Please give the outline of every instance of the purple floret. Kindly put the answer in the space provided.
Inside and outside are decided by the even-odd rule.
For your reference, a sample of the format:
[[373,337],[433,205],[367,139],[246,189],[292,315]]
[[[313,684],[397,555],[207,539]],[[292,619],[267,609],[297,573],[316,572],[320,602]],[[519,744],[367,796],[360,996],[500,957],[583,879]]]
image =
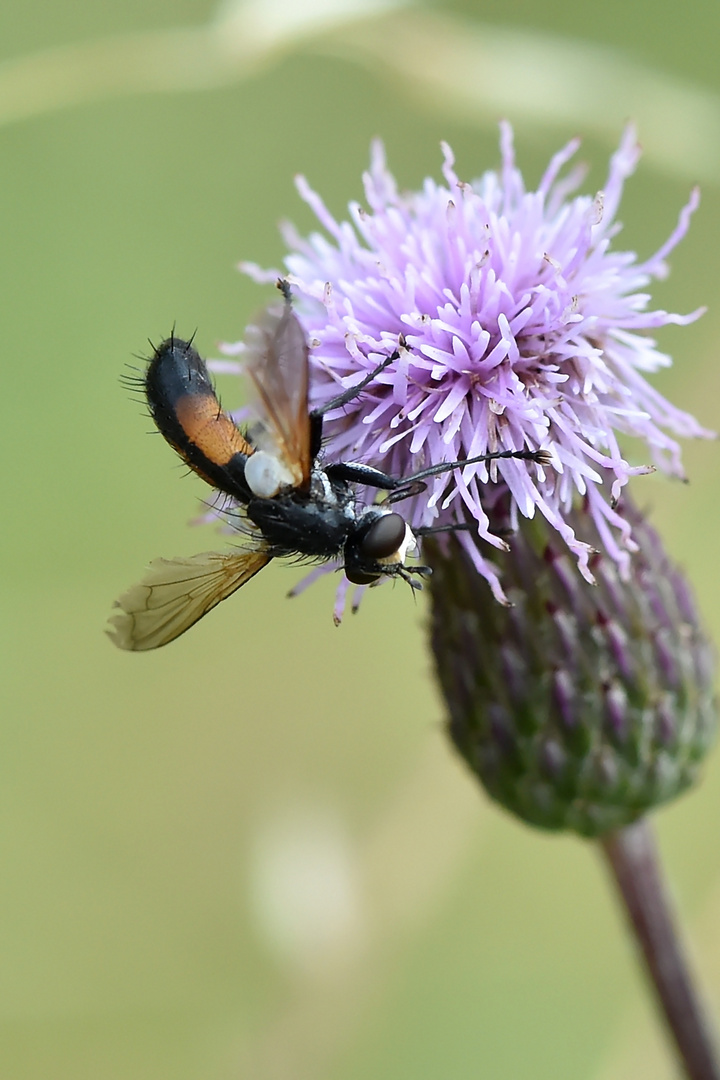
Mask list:
[[[677,315],[649,308],[648,284],[666,273],[665,258],[685,233],[700,196],[694,191],[668,241],[647,261],[612,246],[620,227],[615,218],[625,180],[636,167],[639,151],[633,128],[628,128],[611,162],[604,191],[593,196],[574,195],[583,171],[564,171],[579,145],[575,140],[554,156],[536,191],[527,191],[515,162],[511,127],[501,125],[501,167],[471,184],[458,179],[451,150],[444,145],[444,184],[427,179],[419,192],[400,193],[388,170],[382,145],[375,143],[365,185],[367,209],[351,203],[349,221],[337,222],[302,177],[297,188],[325,230],[303,239],[288,225],[286,271],[297,297],[297,310],[311,344],[312,405],[320,405],[360,379],[395,351],[398,357],[357,399],[325,417],[326,459],[364,461],[400,477],[428,465],[503,449],[544,448],[552,452],[552,467],[514,459],[472,466],[429,481],[427,492],[401,505],[414,528],[473,518],[478,532],[457,534],[500,602],[506,599],[496,569],[483,556],[478,537],[499,548],[507,541],[493,534],[490,518],[495,500],[510,489],[515,521],[539,511],[562,536],[589,581],[591,549],[564,520],[573,500],[583,496],[610,555],[624,567],[634,546],[627,522],[616,514],[612,505],[630,476],[657,469],[683,476],[677,436],[711,436],[688,414],[674,407],[648,383],[645,376],[671,363],[645,332],[671,323],[688,324],[703,312]],[[617,440],[627,434],[646,442],[650,464],[629,465]],[[279,274],[245,263],[243,269],[260,281],[273,281]]]

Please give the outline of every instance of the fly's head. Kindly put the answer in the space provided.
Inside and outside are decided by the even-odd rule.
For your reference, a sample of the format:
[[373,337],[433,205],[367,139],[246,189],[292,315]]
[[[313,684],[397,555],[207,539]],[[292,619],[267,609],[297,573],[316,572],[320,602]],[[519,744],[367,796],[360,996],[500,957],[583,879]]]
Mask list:
[[417,552],[417,541],[408,524],[400,514],[373,506],[362,515],[348,537],[344,549],[344,572],[349,581],[356,585],[371,585],[377,583],[383,576],[399,575],[417,588],[417,583],[410,578],[411,573],[423,574],[427,568],[421,567],[406,568],[407,557]]

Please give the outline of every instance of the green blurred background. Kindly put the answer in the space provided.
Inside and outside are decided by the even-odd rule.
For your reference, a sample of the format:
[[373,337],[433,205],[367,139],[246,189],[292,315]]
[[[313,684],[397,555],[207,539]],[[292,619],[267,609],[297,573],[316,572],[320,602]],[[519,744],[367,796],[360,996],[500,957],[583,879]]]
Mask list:
[[[305,231],[313,222],[293,189],[293,174],[303,172],[337,214],[361,195],[370,139],[381,135],[401,185],[439,175],[441,137],[453,144],[460,174],[469,179],[498,162],[496,119],[505,114],[516,126],[519,163],[531,185],[562,142],[580,132],[592,190],[600,185],[625,117],[636,118],[647,153],[622,202],[623,244],[647,255],[665,241],[694,179],[703,185],[703,204],[656,295],[658,305],[682,312],[707,303],[710,314],[689,329],[666,329],[659,342],[677,361],[655,384],[708,426],[720,427],[717,360],[720,197],[720,6],[668,2],[468,3],[398,11],[381,24],[340,25],[295,40],[290,22],[310,13],[300,0],[260,39],[240,6],[218,13],[207,0],[6,1],[0,9],[0,293],[3,309],[3,638],[0,866],[0,1074],[10,1080],[215,1080],[239,1077],[255,1080],[470,1080],[661,1080],[674,1074],[595,850],[570,838],[535,835],[487,803],[445,744],[424,638],[425,610],[402,589],[379,589],[339,631],[331,625],[332,582],[325,581],[292,603],[283,598],[298,572],[274,566],[187,636],[156,654],[134,656],[114,650],[101,631],[111,603],[156,555],[187,554],[221,545],[210,528],[188,529],[204,485],[182,473],[117,380],[127,363],[175,326],[212,356],[219,340],[235,340],[269,294],[233,270],[240,258],[277,266],[283,254],[276,223],[287,216]],[[720,767],[714,758],[700,790],[656,817],[668,870],[712,1003],[720,1007]],[[705,619],[718,637],[718,450],[707,444],[686,447],[689,487],[653,477],[633,485],[696,586]],[[240,404],[242,389],[226,376],[220,385],[228,405]]]

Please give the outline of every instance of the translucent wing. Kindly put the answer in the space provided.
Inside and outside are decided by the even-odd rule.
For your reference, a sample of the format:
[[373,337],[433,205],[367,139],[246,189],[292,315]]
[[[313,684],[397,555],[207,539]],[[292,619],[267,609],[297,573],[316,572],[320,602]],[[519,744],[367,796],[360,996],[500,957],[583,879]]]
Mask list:
[[308,403],[308,347],[304,332],[292,309],[291,303],[287,299],[282,308],[268,308],[249,329],[247,337],[247,366],[258,390],[272,447],[266,447],[278,454],[292,473],[299,488],[305,486],[310,477],[310,425]]
[[270,556],[262,551],[226,554],[209,552],[187,558],[157,559],[151,563],[144,578],[120,597],[114,606],[122,610],[110,619],[112,626],[107,632],[118,648],[134,651],[150,650],[166,644],[178,637],[220,602],[235,592],[270,561]]

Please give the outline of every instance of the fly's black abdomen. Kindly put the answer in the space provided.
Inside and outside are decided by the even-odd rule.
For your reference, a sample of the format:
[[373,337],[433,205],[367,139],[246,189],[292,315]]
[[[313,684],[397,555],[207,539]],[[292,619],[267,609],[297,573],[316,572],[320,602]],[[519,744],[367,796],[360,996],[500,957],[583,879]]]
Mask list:
[[145,389],[152,417],[161,433],[192,469],[207,482],[244,503],[250,496],[244,473],[245,462],[253,450],[228,414],[224,412],[216,395],[205,363],[189,342],[171,336],[156,349],[148,367],[145,379]]

